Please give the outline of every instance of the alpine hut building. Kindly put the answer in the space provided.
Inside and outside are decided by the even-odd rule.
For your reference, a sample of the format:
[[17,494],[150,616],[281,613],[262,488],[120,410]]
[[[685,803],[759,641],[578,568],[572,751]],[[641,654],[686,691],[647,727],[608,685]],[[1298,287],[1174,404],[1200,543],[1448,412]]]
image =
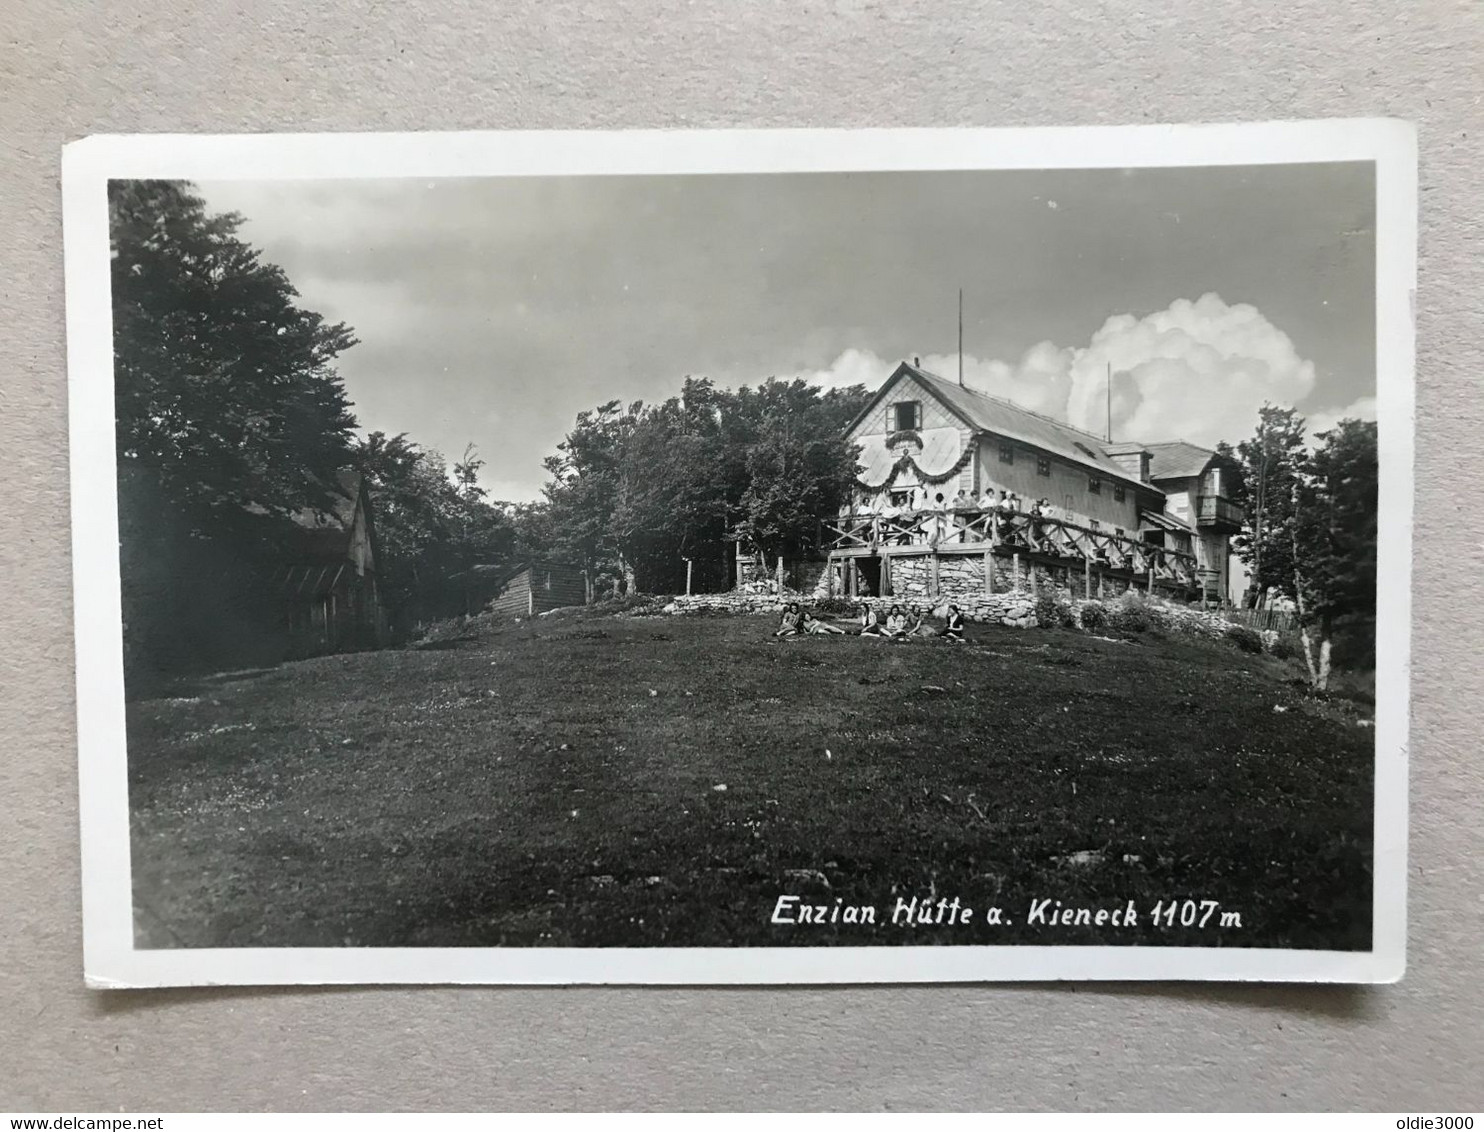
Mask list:
[[1090,597],[1136,589],[1187,598],[1224,595],[1229,534],[1237,528],[1238,510],[1222,494],[1227,458],[1183,442],[1164,444],[1110,443],[1105,439],[997,397],[943,379],[915,363],[900,363],[847,430],[859,449],[856,489],[828,533],[827,589],[850,597],[910,594],[947,599],[1053,584]]

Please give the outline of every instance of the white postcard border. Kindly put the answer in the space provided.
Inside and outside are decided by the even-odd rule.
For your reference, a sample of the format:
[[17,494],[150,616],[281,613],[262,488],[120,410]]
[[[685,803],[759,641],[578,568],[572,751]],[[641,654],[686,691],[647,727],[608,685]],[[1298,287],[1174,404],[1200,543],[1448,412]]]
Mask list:
[[[1416,137],[1412,125],[1386,119],[1245,124],[1019,129],[788,130],[94,136],[65,147],[63,177],[84,956],[87,983],[96,988],[239,984],[416,983],[617,984],[743,984],[1107,980],[1223,980],[1368,983],[1397,981],[1405,968],[1407,814],[1417,206]],[[106,186],[109,179],[259,180],[779,172],[1067,169],[1312,163],[1374,160],[1377,168],[1377,393],[1380,443],[1373,945],[1370,952],[1124,946],[936,945],[932,946],[669,948],[277,948],[135,950],[129,848]]]

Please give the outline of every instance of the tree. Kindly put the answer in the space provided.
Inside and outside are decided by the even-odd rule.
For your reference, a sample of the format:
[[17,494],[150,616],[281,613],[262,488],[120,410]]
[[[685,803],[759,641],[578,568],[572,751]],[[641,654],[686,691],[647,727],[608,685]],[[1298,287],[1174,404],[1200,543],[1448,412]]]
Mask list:
[[236,237],[242,218],[234,214],[212,215],[184,182],[115,180],[109,185],[118,455],[128,474],[143,473],[204,535],[243,523],[244,504],[277,516],[328,503],[337,470],[347,465],[355,419],[332,360],[356,343],[350,329],[297,306],[298,294],[280,268],[262,261],[260,253]]
[[791,383],[771,382],[757,390],[755,411],[760,419],[746,457],[747,484],[741,499],[737,533],[768,555],[806,555],[816,551],[821,519],[834,514],[848,497],[857,473],[857,450],[845,439],[845,429],[867,400],[864,389],[825,392],[797,380]]
[[1295,490],[1303,475],[1306,456],[1304,444],[1305,420],[1293,409],[1266,404],[1259,410],[1259,424],[1253,437],[1237,445],[1244,483],[1246,530],[1233,540],[1236,551],[1250,569],[1252,582],[1249,600],[1256,605],[1271,589],[1286,592],[1293,570],[1293,530]]
[[336,472],[348,463],[354,418],[333,360],[356,342],[349,329],[297,306],[297,293],[282,271],[237,237],[240,216],[208,214],[203,201],[182,181],[112,181],[108,190],[123,613],[130,680],[163,671],[273,655],[271,597],[262,582],[281,553],[287,517],[306,508],[327,508],[336,489]]
[[623,483],[623,455],[626,442],[635,427],[643,408],[641,401],[625,408],[616,400],[579,413],[573,429],[544,464],[551,478],[544,489],[549,514],[548,539],[542,553],[567,559],[597,574],[614,571],[632,584],[632,570],[624,560],[614,522]]
[[846,496],[856,472],[855,452],[844,438],[845,428],[867,398],[864,389],[823,392],[803,381],[770,380],[755,388],[719,390],[708,379],[687,377],[679,395],[657,405],[607,403],[578,416],[575,427],[546,465],[552,476],[539,524],[531,511],[522,518],[526,531],[545,540],[549,553],[568,558],[631,589],[678,589],[685,579],[687,560],[698,567],[701,584],[724,583],[733,546],[741,538],[772,554],[805,555],[813,550],[820,519],[834,511]]
[[402,623],[464,612],[464,578],[474,565],[505,565],[514,559],[515,531],[503,510],[485,501],[485,490],[477,482],[477,470],[483,465],[470,445],[451,477],[441,454],[420,447],[403,434],[392,436],[374,430],[359,444],[356,457],[375,505],[380,556],[378,572],[384,598]]
[[1247,484],[1247,470],[1239,453],[1227,441],[1219,441],[1216,447],[1217,454],[1231,461],[1233,467],[1223,471],[1222,489],[1224,497],[1245,512],[1250,496]]
[[486,461],[479,457],[477,448],[472,442],[467,444],[461,461],[454,464],[454,477],[459,495],[467,500],[474,501],[485,499],[487,492],[477,482],[478,472],[486,465]]
[[1376,603],[1377,509],[1379,473],[1376,423],[1347,419],[1318,437],[1321,444],[1308,463],[1303,477],[1294,487],[1294,519],[1291,525],[1293,575],[1287,590],[1294,599],[1299,616],[1306,663],[1313,687],[1326,690],[1330,674],[1332,641],[1337,622],[1346,617],[1374,618]]

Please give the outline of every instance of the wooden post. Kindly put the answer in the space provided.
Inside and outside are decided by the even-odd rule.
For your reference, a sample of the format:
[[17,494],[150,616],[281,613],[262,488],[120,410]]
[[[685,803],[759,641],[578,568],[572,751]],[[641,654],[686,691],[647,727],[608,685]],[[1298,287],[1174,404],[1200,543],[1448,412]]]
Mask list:
[[1090,557],[1084,557],[1084,585],[1085,599],[1090,600],[1092,595],[1091,570],[1091,561]]
[[826,580],[827,597],[833,599],[835,595],[835,588],[834,584],[835,576],[835,560],[833,555],[827,556],[827,564],[825,576]]
[[1155,569],[1152,561],[1149,567],[1147,590],[1148,594],[1152,596],[1154,587]]
[[930,594],[933,598],[937,598],[940,594],[939,575],[939,556],[935,548],[930,556]]
[[781,554],[777,558],[776,574],[777,586],[779,594],[782,594],[784,587],[784,560]]
[[686,595],[691,597],[692,591],[693,561],[691,558],[686,558]]
[[994,578],[993,555],[992,550],[986,550],[983,554],[984,588],[987,595],[994,593]]
[[1014,591],[1019,591],[1021,587],[1020,558],[1020,554],[1018,550],[1013,552],[1012,557],[1012,583]]
[[1038,592],[1038,580],[1035,562],[1027,554],[1027,566],[1029,577],[1029,585],[1030,591],[1033,597],[1037,596]]
[[888,596],[892,594],[891,558],[883,552],[880,556],[881,567],[880,574],[881,596]]

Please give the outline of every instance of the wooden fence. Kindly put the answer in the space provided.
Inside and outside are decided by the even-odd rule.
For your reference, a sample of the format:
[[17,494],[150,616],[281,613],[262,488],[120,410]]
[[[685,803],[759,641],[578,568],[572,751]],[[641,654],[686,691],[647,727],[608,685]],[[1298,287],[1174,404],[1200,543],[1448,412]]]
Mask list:
[[1289,632],[1297,629],[1297,619],[1295,613],[1290,610],[1262,609],[1229,609],[1224,614],[1226,619],[1259,631],[1271,630],[1281,632]]

